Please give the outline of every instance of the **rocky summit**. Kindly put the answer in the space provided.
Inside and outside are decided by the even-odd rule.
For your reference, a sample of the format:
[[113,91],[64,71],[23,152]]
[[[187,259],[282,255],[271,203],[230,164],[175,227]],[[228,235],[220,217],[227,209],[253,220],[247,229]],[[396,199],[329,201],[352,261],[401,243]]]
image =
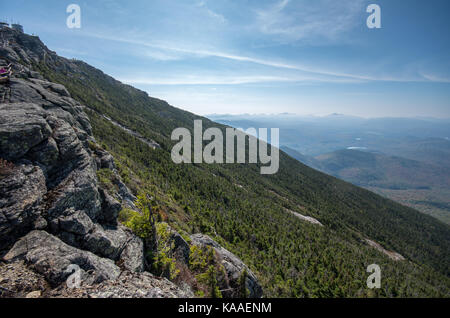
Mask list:
[[[74,67],[71,61],[60,57],[50,50],[36,37],[21,33],[6,27],[0,30],[2,41],[0,48],[0,66],[11,65],[12,74],[8,82],[0,84],[0,250],[2,259],[0,263],[0,296],[8,297],[194,297],[190,281],[181,279],[171,281],[163,275],[152,273],[152,268],[146,259],[146,249],[149,244],[127,227],[118,222],[119,212],[125,207],[137,213],[143,212],[135,206],[136,196],[124,183],[117,171],[113,156],[101,147],[93,136],[90,120],[85,112],[87,105],[83,105],[74,99],[63,85],[50,81],[34,67],[41,62],[69,73]],[[189,265],[190,249],[195,244],[212,246],[223,263],[225,270],[223,287],[231,298],[238,295],[233,291],[239,288],[239,279],[244,267],[248,273],[246,283],[251,297],[261,297],[262,290],[255,276],[240,259],[206,236],[199,235],[193,236],[189,244],[176,230],[170,229],[173,249],[180,251],[178,261]],[[98,180],[97,171],[107,169],[114,177],[116,190],[112,192],[102,186]],[[71,268],[79,268],[81,283],[75,288],[69,288],[68,280],[74,272]]]

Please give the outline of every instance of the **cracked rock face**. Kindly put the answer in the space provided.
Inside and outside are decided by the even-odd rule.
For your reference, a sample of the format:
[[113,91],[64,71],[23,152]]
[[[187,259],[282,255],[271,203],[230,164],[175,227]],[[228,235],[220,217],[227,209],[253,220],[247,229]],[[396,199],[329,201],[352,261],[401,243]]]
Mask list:
[[112,260],[100,257],[92,253],[78,249],[66,244],[57,238],[44,231],[32,231],[14,244],[13,248],[4,256],[4,260],[9,262],[14,261],[24,261],[32,266],[33,269],[44,276],[49,282],[55,286],[65,282],[68,277],[72,274],[68,269],[70,265],[74,264],[80,267],[82,280],[89,283],[96,283],[117,278],[120,273],[120,269],[116,266]]
[[147,272],[139,273],[127,272],[123,272],[116,280],[106,280],[93,286],[86,285],[82,285],[81,288],[71,289],[56,288],[48,294],[49,297],[92,298],[190,298],[194,296],[190,288],[182,289],[166,279],[157,277]]
[[[64,282],[70,274],[67,270],[70,265],[78,265],[81,269],[83,282],[86,286],[95,285],[105,281],[114,281],[121,275],[132,272],[144,272],[144,243],[129,230],[117,224],[117,216],[122,207],[120,203],[98,185],[96,172],[98,168],[111,169],[115,173],[114,157],[102,149],[96,155],[89,147],[89,143],[95,144],[89,119],[84,112],[85,107],[72,99],[65,86],[48,81],[25,65],[17,63],[20,59],[24,63],[39,62],[44,55],[47,62],[53,63],[60,58],[47,49],[37,38],[11,33],[1,35],[5,38],[13,37],[15,45],[0,49],[0,63],[13,63],[14,75],[7,86],[0,85],[0,138],[0,159],[8,161],[8,171],[0,171],[0,253],[4,255],[3,261],[16,270],[22,271],[24,266],[54,287],[65,289]],[[177,287],[163,282],[159,288],[164,296],[178,295]],[[140,288],[151,287],[153,276],[146,276]],[[128,188],[122,183],[122,192],[133,198]],[[152,290],[142,296],[158,295],[157,289]]]
[[46,192],[46,185],[44,173],[40,167],[25,162],[17,164],[9,175],[5,177],[0,177],[0,246],[4,246],[12,243],[18,238],[34,228],[34,224],[40,217],[41,208],[40,207],[44,196]]
[[0,105],[0,111],[2,115],[0,118],[0,152],[5,160],[12,160],[20,158],[26,154],[30,149],[39,144],[50,136],[52,131],[45,118],[46,115],[39,106],[29,103],[23,103],[19,104],[6,104]]
[[[0,194],[0,245],[3,249],[16,242],[3,259],[9,262],[24,261],[53,285],[61,284],[68,276],[66,269],[71,264],[79,265],[82,269],[85,280],[89,283],[98,283],[104,280],[115,280],[122,270],[142,272],[144,268],[144,253],[142,240],[126,229],[117,225],[117,217],[122,205],[98,186],[96,173],[97,165],[93,155],[87,145],[87,140],[95,141],[91,135],[91,127],[86,115],[82,111],[82,106],[70,98],[66,89],[61,85],[41,80],[20,79],[11,81],[11,100],[16,102],[0,104],[0,157],[9,161],[14,166],[7,175],[1,174],[0,185],[2,190]],[[103,150],[102,157],[102,168],[114,168],[112,156]]]

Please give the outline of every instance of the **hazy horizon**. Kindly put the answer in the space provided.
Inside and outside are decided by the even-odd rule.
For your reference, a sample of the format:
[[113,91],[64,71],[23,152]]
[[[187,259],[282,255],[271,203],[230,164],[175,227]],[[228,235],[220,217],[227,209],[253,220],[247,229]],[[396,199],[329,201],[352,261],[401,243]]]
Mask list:
[[338,113],[331,113],[322,115],[316,114],[311,114],[289,113],[284,112],[280,113],[244,113],[218,113],[204,114],[203,116],[207,118],[211,117],[230,116],[236,117],[237,116],[258,116],[260,117],[277,116],[295,117],[302,118],[318,118],[343,117],[348,117],[363,119],[406,119],[429,120],[441,120],[443,121],[450,120],[450,117],[444,117],[422,116],[419,115],[415,116],[380,116],[368,117],[353,115]]

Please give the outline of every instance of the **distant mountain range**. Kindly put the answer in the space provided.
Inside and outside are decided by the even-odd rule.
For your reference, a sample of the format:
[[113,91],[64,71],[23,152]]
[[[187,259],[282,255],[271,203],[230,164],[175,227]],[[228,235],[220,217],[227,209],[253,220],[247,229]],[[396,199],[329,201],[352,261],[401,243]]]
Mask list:
[[364,187],[401,203],[410,206],[450,224],[450,169],[414,160],[357,150],[341,150],[314,157],[305,156],[290,148],[282,146],[281,149],[304,164],[359,186]]
[[274,115],[212,115],[211,118],[225,124],[246,129],[250,127],[280,127],[280,139],[281,149],[304,164],[326,173],[370,190],[435,217],[450,224],[450,139],[450,119],[416,118],[388,118],[366,119],[358,117],[335,114],[323,117],[303,116],[288,114]]
[[[418,150],[421,154],[421,160],[430,160],[435,162],[443,159],[450,164],[450,156],[443,158],[442,154],[450,154],[450,119],[386,118],[367,119],[358,117],[335,114],[323,117],[278,114],[280,115],[211,115],[207,117],[212,120],[235,127],[247,128],[252,127],[267,127],[280,128],[280,144],[296,150],[305,155],[315,156],[339,150],[351,148],[361,148],[385,153],[389,155],[403,156],[415,160],[414,153]],[[426,158],[429,146],[436,153],[434,157]]]

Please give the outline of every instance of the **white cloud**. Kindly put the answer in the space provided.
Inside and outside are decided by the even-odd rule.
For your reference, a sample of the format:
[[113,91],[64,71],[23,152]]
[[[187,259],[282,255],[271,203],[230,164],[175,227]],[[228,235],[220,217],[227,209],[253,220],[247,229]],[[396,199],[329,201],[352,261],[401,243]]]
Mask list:
[[350,30],[358,24],[358,18],[363,19],[364,15],[363,4],[364,0],[313,0],[315,1],[303,0],[294,1],[286,0],[281,0],[273,5],[256,11],[257,18],[255,28],[264,34],[275,36],[272,40],[280,42],[295,42],[300,40],[317,41],[331,40],[336,41],[344,33]]
[[183,59],[184,58],[180,55],[173,52],[163,51],[165,50],[150,49],[152,50],[147,50],[143,52],[139,55],[155,60],[162,61],[174,61]]
[[[397,82],[425,82],[429,81],[438,82],[447,82],[446,79],[435,77],[422,75],[418,72],[416,76],[394,76],[374,74],[363,74],[354,72],[328,69],[316,66],[302,65],[298,63],[292,63],[286,62],[233,54],[213,49],[207,49],[183,47],[156,41],[152,42],[118,35],[112,36],[89,33],[85,33],[86,36],[140,46],[152,49],[146,53],[150,58],[165,61],[187,59],[194,57],[213,57],[261,65],[279,69],[285,69],[309,74],[309,77],[302,75],[304,79],[308,77],[312,82],[314,78],[323,82],[351,82],[374,81]],[[271,76],[265,76],[265,78],[271,78]],[[288,80],[292,82],[298,80]],[[288,3],[288,0],[282,2]]]
[[240,75],[232,76],[223,76],[219,75],[211,76],[192,76],[180,75],[180,76],[160,78],[154,77],[145,77],[133,76],[126,78],[119,78],[120,81],[132,85],[238,85],[245,84],[268,83],[278,83],[282,82],[301,83],[324,82],[342,83],[357,82],[359,81],[344,79],[335,79],[303,76],[289,77],[276,76],[256,75],[252,75],[244,76]]
[[450,78],[447,78],[432,74],[421,73],[422,76],[426,79],[433,82],[446,83],[450,83]]
[[223,15],[216,12],[207,7],[207,2],[205,1],[199,1],[201,2],[197,3],[197,7],[202,8],[207,15],[212,18],[222,23],[226,23],[228,22],[226,18]]

